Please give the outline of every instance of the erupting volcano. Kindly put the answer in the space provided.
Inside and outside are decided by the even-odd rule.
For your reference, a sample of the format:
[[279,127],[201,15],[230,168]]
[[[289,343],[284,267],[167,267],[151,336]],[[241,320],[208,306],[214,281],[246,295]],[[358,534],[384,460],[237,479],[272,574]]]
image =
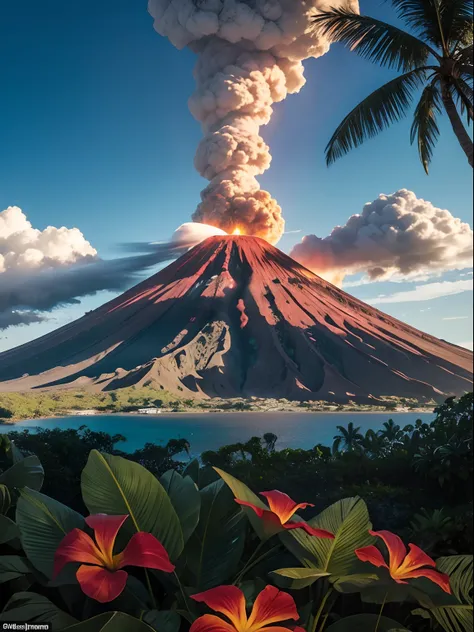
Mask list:
[[315,400],[368,402],[382,396],[416,397],[421,400],[440,399],[452,394],[460,395],[472,387],[472,353],[423,333],[386,315],[354,298],[320,278],[262,239],[248,236],[227,235],[209,237],[164,269],[112,301],[57,331],[0,355],[0,390],[24,390],[36,388],[87,387],[102,390],[149,384],[192,397],[219,396],[223,397],[252,396],[275,397],[297,400]]

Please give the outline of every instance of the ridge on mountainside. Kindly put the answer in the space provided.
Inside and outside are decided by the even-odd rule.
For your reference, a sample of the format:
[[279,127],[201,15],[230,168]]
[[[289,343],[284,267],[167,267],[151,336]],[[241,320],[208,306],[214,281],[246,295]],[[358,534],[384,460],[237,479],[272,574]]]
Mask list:
[[207,238],[167,267],[108,303],[65,326],[34,341],[0,354],[0,391],[18,391],[36,388],[86,388],[108,390],[134,385],[151,385],[192,397],[246,397],[253,396],[366,403],[383,396],[414,397],[423,401],[461,394],[472,389],[472,353],[419,331],[365,304],[320,278],[264,240],[255,237],[230,235]]

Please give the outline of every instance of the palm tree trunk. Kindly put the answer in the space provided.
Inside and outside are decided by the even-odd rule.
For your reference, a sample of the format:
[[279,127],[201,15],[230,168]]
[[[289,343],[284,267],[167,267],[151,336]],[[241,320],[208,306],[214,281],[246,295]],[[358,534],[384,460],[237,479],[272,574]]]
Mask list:
[[442,84],[442,100],[447,114],[449,118],[454,132],[466,156],[471,167],[473,167],[473,144],[465,128],[457,110],[448,86],[444,81]]

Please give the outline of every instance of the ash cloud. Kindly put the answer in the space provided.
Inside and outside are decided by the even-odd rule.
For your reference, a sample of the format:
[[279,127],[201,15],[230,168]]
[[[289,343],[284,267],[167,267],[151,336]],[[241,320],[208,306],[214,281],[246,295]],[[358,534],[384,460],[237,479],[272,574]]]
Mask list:
[[96,251],[77,228],[59,228],[49,227],[42,231],[33,228],[23,212],[18,207],[10,207],[0,214],[0,330],[19,325],[27,325],[47,320],[46,313],[60,306],[80,303],[79,298],[102,291],[123,291],[139,279],[139,274],[160,263],[176,259],[205,238],[217,234],[224,234],[220,229],[189,223],[179,227],[168,242],[158,243],[134,244],[134,250],[142,254],[101,261]]
[[268,170],[271,160],[270,149],[260,135],[260,127],[269,123],[275,103],[282,101],[290,94],[299,92],[305,82],[302,60],[319,57],[329,50],[329,40],[313,27],[312,18],[318,10],[326,10],[334,6],[346,6],[358,12],[358,0],[199,0],[149,0],[148,10],[154,19],[154,29],[179,49],[189,46],[199,57],[194,71],[196,90],[189,100],[190,113],[201,123],[204,136],[195,155],[195,167],[210,183],[201,193],[201,201],[192,217],[196,221],[218,226],[228,232],[239,229],[247,234],[260,236],[273,243],[277,243],[284,231],[284,222],[280,206],[270,193],[261,189],[256,177]]
[[307,235],[289,254],[307,267],[330,281],[340,284],[345,276],[361,272],[365,273],[370,281],[395,280],[400,277],[418,279],[437,276],[444,272],[472,267],[473,249],[473,232],[470,226],[452,215],[449,211],[435,207],[432,203],[416,197],[413,192],[403,189],[389,195],[380,194],[377,199],[365,205],[361,214],[351,216],[344,226],[336,226],[328,237],[321,238],[315,235]]

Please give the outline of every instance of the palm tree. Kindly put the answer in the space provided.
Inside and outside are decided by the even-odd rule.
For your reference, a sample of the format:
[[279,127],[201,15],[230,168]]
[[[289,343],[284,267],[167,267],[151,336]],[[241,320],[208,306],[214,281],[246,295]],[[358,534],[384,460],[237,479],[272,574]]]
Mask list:
[[390,444],[394,444],[400,442],[403,437],[403,433],[399,425],[395,424],[395,422],[391,419],[387,422],[383,422],[383,429],[379,432],[379,436],[385,441]]
[[314,17],[314,22],[332,41],[341,42],[366,59],[403,73],[376,90],[352,110],[339,125],[326,147],[326,160],[328,165],[363,143],[406,115],[418,90],[423,88],[420,99],[414,111],[411,133],[411,143],[417,142],[420,158],[427,174],[435,145],[440,133],[437,118],[444,108],[456,136],[471,166],[473,166],[473,144],[461,117],[465,115],[468,125],[473,119],[473,31],[472,20],[473,0],[391,0],[393,6],[412,33],[403,30],[379,20],[340,7],[319,13]]
[[273,434],[275,433],[268,432],[263,435],[263,439],[265,443],[265,448],[266,448],[268,452],[274,452],[275,450],[275,446],[278,439],[277,435]]
[[361,443],[361,445],[365,453],[370,454],[373,456],[378,456],[382,453],[383,449],[383,441],[378,433],[371,429],[368,429]]
[[336,426],[340,434],[334,436],[333,453],[337,453],[342,445],[345,451],[353,451],[360,446],[364,438],[360,432],[360,427],[354,427],[353,421],[349,423],[346,429],[342,426]]

